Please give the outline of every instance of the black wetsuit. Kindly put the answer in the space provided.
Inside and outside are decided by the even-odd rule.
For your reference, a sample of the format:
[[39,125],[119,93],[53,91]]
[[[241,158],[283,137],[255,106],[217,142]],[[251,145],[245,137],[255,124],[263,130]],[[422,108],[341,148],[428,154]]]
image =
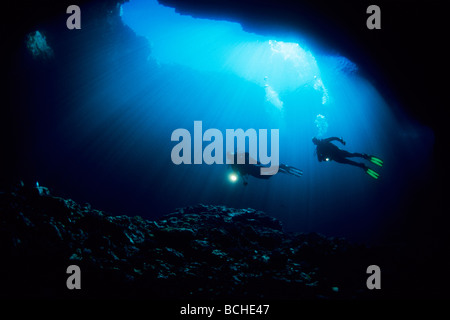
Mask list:
[[[237,154],[234,155],[234,164],[231,164],[232,169],[237,172],[243,177],[250,175],[261,179],[268,179],[272,176],[270,175],[261,175],[261,167],[262,167],[261,163],[257,162],[256,164],[250,164],[250,157],[248,152],[244,153],[245,157],[245,161],[244,164],[238,164],[238,162],[237,158],[238,158]],[[239,155],[242,157],[242,154]]]
[[[250,157],[248,152],[244,152],[245,160],[244,164],[238,164],[237,161],[238,156],[234,153],[234,164],[231,164],[233,171],[238,172],[243,179],[245,185],[247,183],[247,179],[248,175],[261,179],[268,179],[274,175],[262,175],[260,169],[264,167],[258,160],[256,164],[250,164]],[[293,175],[299,177],[304,173],[296,168],[282,164],[279,164],[278,172]],[[242,153],[238,155],[242,158]]]
[[317,157],[319,162],[332,160],[339,163],[348,164],[360,167],[361,168],[366,169],[367,167],[365,164],[356,162],[346,158],[354,157],[358,157],[367,159],[368,155],[360,153],[352,153],[341,149],[332,143],[330,142],[335,140],[345,144],[345,142],[340,138],[335,137],[331,137],[326,139],[316,139],[314,143],[316,144]]

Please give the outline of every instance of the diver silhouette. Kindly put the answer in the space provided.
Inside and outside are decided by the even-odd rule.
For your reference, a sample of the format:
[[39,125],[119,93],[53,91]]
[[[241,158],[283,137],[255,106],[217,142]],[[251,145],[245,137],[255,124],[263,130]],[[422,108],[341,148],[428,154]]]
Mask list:
[[334,137],[323,139],[319,139],[315,137],[311,141],[316,145],[316,149],[317,157],[319,162],[326,161],[334,161],[340,163],[347,164],[355,166],[362,168],[365,172],[373,178],[378,180],[379,174],[370,168],[365,164],[348,159],[346,158],[357,157],[362,158],[371,162],[376,165],[381,166],[383,165],[383,161],[379,158],[374,156],[361,153],[352,153],[341,149],[332,143],[332,141],[338,141],[345,145],[346,143],[342,138]]
[[[265,166],[259,162],[250,157],[249,152],[241,153],[231,153],[227,152],[227,159],[233,159],[233,164],[230,165],[233,171],[241,176],[244,185],[248,185],[248,175],[261,179],[268,179],[275,175],[276,171],[271,175],[262,175],[260,169]],[[278,172],[295,176],[300,178],[303,174],[303,171],[294,167],[283,164],[279,164],[278,168]],[[238,159],[246,161],[242,164],[238,164]],[[249,163],[251,159],[253,163]]]

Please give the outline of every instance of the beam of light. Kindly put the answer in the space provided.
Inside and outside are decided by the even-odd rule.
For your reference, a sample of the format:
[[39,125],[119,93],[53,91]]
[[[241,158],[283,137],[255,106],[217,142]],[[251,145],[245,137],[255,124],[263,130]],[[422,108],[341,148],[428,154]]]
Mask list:
[[265,88],[266,96],[266,100],[270,102],[273,105],[280,110],[283,108],[283,101],[280,100],[279,95],[269,84],[267,84],[263,87]]
[[[115,147],[118,140],[125,146],[132,146],[125,138],[139,136],[141,150],[134,148],[148,157],[148,166],[135,175],[140,177],[144,171],[147,177],[164,172],[155,201],[165,201],[163,194],[175,194],[165,205],[174,206],[174,200],[182,204],[187,196],[192,202],[209,201],[237,206],[260,207],[266,210],[279,213],[287,224],[309,225],[312,230],[330,231],[331,226],[343,221],[357,221],[363,224],[349,223],[349,228],[364,235],[375,224],[391,213],[405,186],[415,179],[404,166],[416,171],[425,167],[432,149],[432,132],[410,120],[401,110],[397,113],[372,83],[358,72],[358,67],[346,58],[335,54],[312,52],[304,41],[290,37],[271,37],[245,32],[238,23],[196,18],[176,13],[174,9],[162,6],[155,0],[132,0],[122,5],[121,20],[141,38],[145,38],[151,52],[146,59],[130,54],[123,68],[129,75],[128,79],[109,67],[106,94],[96,99],[95,107],[104,105],[101,116],[113,113],[119,130],[107,131],[115,140],[111,145]],[[305,170],[305,179],[300,183],[294,179],[284,179],[282,175],[269,181],[257,180],[244,196],[231,188],[226,192],[217,192],[218,178],[229,185],[239,178],[223,174],[223,167],[195,166],[167,167],[165,155],[170,154],[167,139],[175,128],[188,128],[195,120],[202,120],[208,127],[222,130],[235,128],[280,128],[280,155],[285,163]],[[378,179],[376,171],[367,174],[350,166],[337,163],[319,164],[310,139],[315,135],[343,137],[348,144],[340,147],[351,152],[375,154],[385,160],[378,183],[368,183],[367,176]],[[364,214],[368,203],[377,203],[376,212],[386,212],[385,216]],[[286,203],[286,209],[280,212],[279,203]],[[323,189],[327,190],[327,201],[323,201]],[[96,88],[95,92],[101,92],[103,82]],[[261,194],[269,195],[261,204]],[[180,193],[179,187],[190,186]]]
[[229,180],[234,183],[235,182],[238,180],[238,176],[234,173],[231,173],[229,176]]
[[158,64],[186,66],[196,70],[213,72],[232,73],[264,88],[266,101],[278,109],[282,109],[284,104],[282,96],[285,91],[293,91],[305,85],[309,85],[318,91],[323,93],[322,104],[325,104],[328,98],[328,92],[324,85],[316,59],[311,52],[301,47],[298,43],[279,41],[266,37],[243,31],[241,26],[237,23],[204,19],[198,19],[177,14],[174,9],[159,5],[156,0],[141,2],[144,0],[134,0],[130,3],[125,3],[121,8],[121,14],[123,21],[140,35],[146,37],[151,45],[152,52],[151,56]]

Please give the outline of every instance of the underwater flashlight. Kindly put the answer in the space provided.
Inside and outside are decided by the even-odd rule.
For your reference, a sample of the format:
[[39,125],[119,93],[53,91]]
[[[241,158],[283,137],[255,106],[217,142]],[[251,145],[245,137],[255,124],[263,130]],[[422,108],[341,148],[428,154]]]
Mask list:
[[229,176],[229,178],[231,182],[236,182],[238,179],[237,175],[235,173],[231,173]]
[[325,161],[329,161],[330,160],[327,156],[327,158],[325,158]]

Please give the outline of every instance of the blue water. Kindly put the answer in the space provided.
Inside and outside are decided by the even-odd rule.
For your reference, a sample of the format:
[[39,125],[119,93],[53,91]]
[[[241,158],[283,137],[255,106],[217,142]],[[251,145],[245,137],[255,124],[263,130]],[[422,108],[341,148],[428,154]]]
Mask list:
[[[94,39],[76,51],[77,59],[71,70],[66,70],[78,89],[58,100],[77,107],[61,111],[62,120],[57,122],[58,140],[55,145],[64,146],[56,159],[65,159],[65,166],[53,158],[45,164],[63,178],[70,166],[70,181],[84,186],[84,199],[95,207],[117,214],[138,214],[151,219],[180,207],[201,203],[260,209],[281,220],[288,231],[316,231],[332,236],[343,236],[360,241],[381,239],[402,216],[402,208],[408,201],[410,187],[426,176],[433,138],[432,132],[404,113],[395,101],[387,101],[371,82],[361,75],[360,67],[345,57],[322,50],[314,40],[301,35],[280,37],[279,32],[273,37],[245,32],[239,23],[195,18],[178,14],[174,9],[159,5],[156,0],[132,0],[121,7],[121,17],[125,25],[142,38],[125,49],[111,50],[108,46],[107,33],[102,40]],[[225,165],[173,165],[170,156],[175,143],[170,138],[174,129],[185,128],[193,134],[194,121],[202,121],[203,129],[216,128],[225,133],[225,129],[280,129],[280,162],[304,170],[302,178],[278,174],[265,181],[250,177],[248,186],[244,186],[241,181],[232,182],[227,178],[231,170]],[[385,161],[382,168],[372,167],[380,173],[380,180],[372,179],[359,168],[331,162],[318,163],[311,140],[315,136],[324,137],[334,136],[343,137],[347,144],[345,150],[377,155]],[[36,146],[43,154],[48,147],[44,137]]]

